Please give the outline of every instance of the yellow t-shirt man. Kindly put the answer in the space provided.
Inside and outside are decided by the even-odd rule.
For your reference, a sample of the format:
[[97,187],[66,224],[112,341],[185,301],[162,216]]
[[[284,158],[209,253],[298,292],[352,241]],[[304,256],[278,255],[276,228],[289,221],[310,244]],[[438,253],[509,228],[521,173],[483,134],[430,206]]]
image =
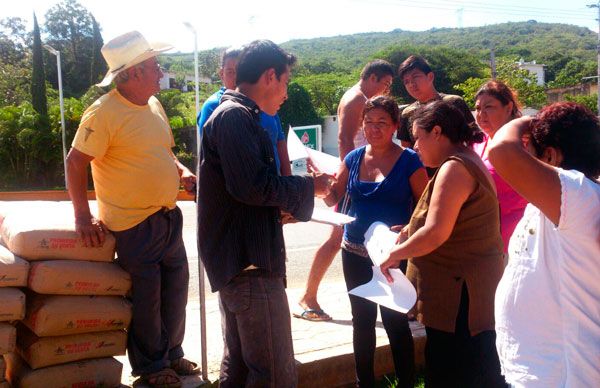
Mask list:
[[180,183],[180,179],[171,148],[175,145],[168,119],[160,103],[155,97],[151,97],[145,106],[135,105],[123,97],[117,90],[113,89],[93,103],[85,112],[72,144],[73,148],[94,158],[91,163],[100,219],[113,231],[121,231],[132,228],[163,207],[174,209]]

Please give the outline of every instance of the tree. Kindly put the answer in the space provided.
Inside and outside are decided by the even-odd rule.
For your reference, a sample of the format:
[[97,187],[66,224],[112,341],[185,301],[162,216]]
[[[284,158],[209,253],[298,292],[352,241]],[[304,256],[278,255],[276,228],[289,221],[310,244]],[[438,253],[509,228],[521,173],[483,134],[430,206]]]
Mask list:
[[588,96],[584,95],[570,95],[568,94],[564,96],[566,101],[571,101],[585,106],[589,109],[596,114],[598,114],[597,98],[597,94],[593,94]]
[[312,74],[301,76],[294,76],[294,81],[308,91],[310,98],[312,104],[319,116],[332,115],[336,115],[339,102],[344,93],[359,79],[358,74],[324,73],[319,74]]
[[92,22],[93,26],[92,49],[91,65],[90,78],[90,85],[93,85],[101,81],[105,74],[107,70],[107,66],[105,61],[101,53],[101,49],[104,44],[99,25],[98,24],[95,18],[91,15]]
[[[536,84],[537,80],[535,75],[524,69],[520,69],[514,58],[508,58],[504,57],[498,59],[497,70],[497,79],[504,82],[512,88],[517,94],[519,101],[523,106],[538,109],[548,102],[544,87]],[[488,77],[474,78],[470,78],[461,83],[454,86],[463,93],[463,97],[471,109],[474,109],[475,104],[474,97],[479,88],[486,82],[490,80],[488,71]]]
[[[75,0],[65,0],[46,11],[45,17],[45,29],[48,35],[47,42],[61,52],[64,92],[66,96],[80,96],[90,87],[93,38],[93,24],[91,14],[80,4]],[[46,70],[49,78],[53,85],[57,85],[57,79],[56,66],[48,66]]]
[[32,56],[32,72],[31,89],[32,105],[36,112],[37,112],[43,117],[47,116],[47,103],[45,79],[43,57],[42,46],[39,27],[37,21],[37,19],[34,12],[33,18],[34,22]]
[[279,114],[285,134],[290,126],[298,126],[316,124],[322,124],[322,119],[317,113],[311,102],[310,95],[307,90],[296,82],[293,81],[288,84],[288,98],[284,104],[280,107]]
[[582,77],[588,77],[597,75],[597,63],[593,61],[584,61],[576,59],[572,59],[561,69],[558,72],[555,79],[547,84],[549,88],[559,88],[577,85],[583,82]]

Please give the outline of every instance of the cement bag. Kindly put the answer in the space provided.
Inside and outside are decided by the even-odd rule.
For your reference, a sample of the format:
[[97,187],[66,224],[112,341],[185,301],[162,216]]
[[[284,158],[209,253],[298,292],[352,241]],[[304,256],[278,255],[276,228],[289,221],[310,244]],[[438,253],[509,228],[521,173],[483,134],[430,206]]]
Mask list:
[[43,294],[72,295],[126,295],[131,286],[131,280],[129,274],[116,263],[104,263],[80,261],[58,261],[40,261],[31,263],[31,268],[28,283],[28,287],[38,293]]
[[113,358],[101,358],[76,362],[33,370],[15,353],[11,353],[6,356],[7,370],[7,378],[13,386],[23,388],[89,388],[94,387],[115,388],[121,386],[122,364]]
[[127,333],[123,330],[49,337],[38,337],[23,325],[18,325],[18,336],[17,351],[28,364],[33,369],[87,359],[107,357],[117,355],[125,355],[127,340]]
[[3,356],[0,356],[0,381],[4,380],[5,376],[6,368],[6,364]]
[[17,287],[26,286],[29,270],[29,263],[9,251],[4,247],[0,245],[0,287]]
[[38,336],[42,337],[94,332],[126,329],[131,321],[132,307],[131,303],[122,297],[114,296],[58,296],[34,294],[28,294],[27,312],[23,323]]
[[0,288],[0,321],[10,321],[23,319],[25,315],[25,294],[18,289],[14,288]]
[[[14,351],[16,342],[16,328],[10,324],[4,323],[0,323],[0,355],[2,355]],[[0,362],[0,380],[4,375],[2,362]],[[0,356],[0,360],[2,359]]]
[[113,235],[107,235],[103,247],[85,247],[75,230],[72,206],[67,206],[63,204],[54,204],[50,202],[43,202],[44,206],[33,203],[28,207],[20,206],[11,208],[7,213],[0,229],[3,243],[11,252],[27,260],[56,259],[100,261],[111,262],[114,257],[115,240]]

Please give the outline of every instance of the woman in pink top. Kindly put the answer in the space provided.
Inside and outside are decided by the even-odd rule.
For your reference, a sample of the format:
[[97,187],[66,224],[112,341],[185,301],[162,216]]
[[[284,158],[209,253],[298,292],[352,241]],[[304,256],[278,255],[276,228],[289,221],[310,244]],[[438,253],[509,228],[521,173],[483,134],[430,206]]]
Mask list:
[[504,245],[504,250],[506,254],[509,240],[517,224],[523,215],[527,202],[500,177],[488,159],[488,144],[497,132],[503,125],[516,118],[521,117],[520,107],[514,92],[504,83],[497,81],[489,81],[480,88],[475,97],[476,103],[476,121],[486,135],[484,142],[475,144],[473,148],[479,154],[490,173],[496,185],[498,199],[500,206],[500,215],[501,233]]

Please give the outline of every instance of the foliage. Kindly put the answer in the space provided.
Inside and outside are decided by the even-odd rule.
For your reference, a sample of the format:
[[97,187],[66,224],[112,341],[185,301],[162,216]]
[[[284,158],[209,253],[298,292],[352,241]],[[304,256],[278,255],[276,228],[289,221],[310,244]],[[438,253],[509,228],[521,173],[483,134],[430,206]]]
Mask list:
[[597,94],[593,94],[588,96],[584,95],[579,95],[575,96],[566,94],[564,97],[566,101],[571,101],[583,105],[587,107],[596,114],[598,114],[597,98],[598,98]]
[[548,82],[547,86],[550,88],[559,88],[571,86],[579,84],[583,82],[582,78],[584,77],[597,76],[597,62],[591,61],[584,61],[576,59],[571,59],[563,68],[559,70],[554,81]]
[[36,182],[42,185],[50,183],[51,172],[55,170],[52,165],[53,154],[52,136],[40,116],[28,101],[18,106],[11,106],[0,108],[0,151],[0,163],[3,167],[0,171],[0,189],[17,188],[24,187]]
[[31,76],[30,56],[27,50],[31,40],[30,34],[26,32],[24,19],[12,17],[0,20],[0,106],[19,105],[26,101],[31,101],[31,90],[30,86]]
[[295,81],[291,81],[288,86],[288,98],[284,104],[280,107],[279,114],[285,134],[290,126],[299,126],[315,124],[322,124],[323,120],[315,110],[312,104],[309,92],[302,86]]
[[[503,81],[515,91],[522,106],[538,109],[548,102],[544,87],[537,85],[535,75],[528,72],[527,70],[519,68],[517,63],[514,62],[514,58],[499,58],[497,66],[497,79]],[[479,88],[490,79],[488,73],[488,78],[470,78],[455,86],[462,92],[465,101],[472,110],[475,106],[474,97]]]
[[294,81],[309,92],[311,103],[319,116],[336,115],[339,102],[344,93],[359,79],[358,75],[337,73],[322,73],[318,74],[314,74],[294,76]]
[[508,23],[468,28],[451,28],[433,29],[421,32],[405,31],[399,29],[382,33],[367,33],[312,39],[294,40],[281,44],[284,48],[301,58],[304,66],[312,66],[325,61],[335,68],[344,71],[364,66],[368,58],[373,56],[378,52],[393,45],[444,46],[456,49],[466,50],[480,60],[489,60],[490,48],[494,45],[497,57],[508,56],[522,57],[527,61],[535,60],[546,65],[546,81],[552,81],[558,72],[570,59],[594,60],[596,55],[597,34],[584,27],[554,23],[539,23],[535,21]]
[[91,15],[93,30],[92,43],[92,47],[90,71],[90,86],[100,82],[107,70],[107,65],[101,53],[101,49],[104,43],[101,34],[100,27],[97,22],[95,18]]
[[32,73],[31,88],[32,106],[40,115],[45,116],[47,115],[47,106],[46,89],[44,68],[43,59],[42,46],[39,28],[35,14],[33,16],[34,20],[32,58]]
[[[63,75],[63,88],[65,96],[79,96],[85,92],[90,85],[93,41],[93,26],[92,17],[88,10],[75,0],[66,0],[55,5],[45,13],[45,28],[47,35],[47,43],[61,52],[61,64]],[[47,61],[46,74],[53,85],[57,86],[57,69],[54,61]]]
[[[405,45],[403,46],[393,46],[377,54],[376,57],[388,60],[397,68],[409,55],[420,55],[427,59],[430,64],[435,75],[435,79],[434,83],[438,91],[453,94],[460,93],[460,89],[453,87],[469,78],[480,78],[484,76],[485,72],[485,67],[475,56],[464,50],[454,49],[448,47],[416,46]],[[391,90],[393,95],[399,96],[402,101],[406,103],[413,101],[402,84],[401,80],[397,77],[392,84]]]

